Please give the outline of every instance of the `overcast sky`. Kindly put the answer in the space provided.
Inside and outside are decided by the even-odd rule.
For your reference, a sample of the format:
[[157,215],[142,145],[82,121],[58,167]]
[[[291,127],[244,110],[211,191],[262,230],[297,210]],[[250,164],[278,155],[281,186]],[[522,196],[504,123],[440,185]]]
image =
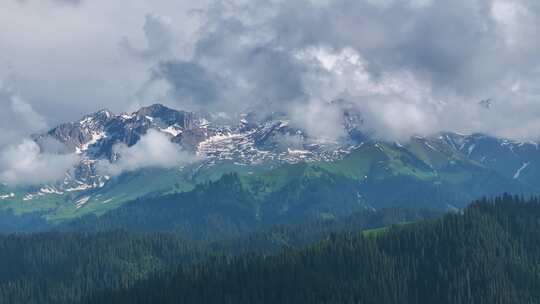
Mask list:
[[[189,1],[177,0],[1,0],[0,8],[0,144],[6,144],[31,132],[36,132],[105,107],[115,112],[131,111],[142,105],[159,102],[181,109],[200,109],[235,112],[264,105],[289,113],[295,124],[328,137],[338,137],[342,132],[338,112],[327,102],[343,98],[364,113],[367,128],[381,138],[402,140],[413,134],[425,135],[444,130],[468,133],[481,132],[518,139],[540,139],[540,3],[535,0],[268,0]],[[478,105],[484,99],[491,99],[491,108]]]

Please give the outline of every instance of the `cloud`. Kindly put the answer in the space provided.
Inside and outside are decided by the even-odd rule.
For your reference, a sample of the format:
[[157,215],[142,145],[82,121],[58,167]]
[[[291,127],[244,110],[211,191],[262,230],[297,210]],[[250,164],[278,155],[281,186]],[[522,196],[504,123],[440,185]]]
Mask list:
[[312,100],[310,103],[299,105],[289,109],[289,114],[294,124],[302,129],[306,130],[311,138],[315,138],[323,142],[337,142],[344,138],[346,134],[343,124],[343,114],[339,107],[336,107],[329,103],[318,100]]
[[[515,1],[461,0],[449,2],[417,1],[354,1],[346,0],[324,1],[219,1],[207,10],[207,24],[202,28],[192,60],[209,74],[216,74],[227,80],[227,89],[220,89],[215,107],[240,108],[248,103],[252,106],[271,101],[277,110],[286,109],[296,123],[324,136],[342,134],[342,127],[335,111],[328,111],[327,103],[342,98],[351,101],[365,115],[365,130],[385,139],[404,139],[415,134],[425,135],[441,131],[482,132],[519,139],[540,137],[534,127],[539,106],[538,67],[540,59],[536,54],[540,47],[534,38],[540,21],[539,6],[533,1]],[[478,100],[492,98],[497,102],[489,112],[477,106]]]
[[79,160],[78,156],[67,153],[66,148],[59,143],[49,140],[41,146],[30,139],[24,138],[29,134],[46,130],[47,126],[46,119],[39,113],[25,100],[20,97],[10,86],[8,81],[0,82],[0,105],[2,109],[0,116],[0,182],[12,185],[37,185],[55,182],[64,177],[66,172],[74,166]]
[[218,101],[218,92],[220,84],[219,76],[210,74],[208,71],[197,63],[181,61],[161,62],[153,71],[153,77],[156,79],[163,79],[167,81],[171,87],[170,91],[171,97],[177,100],[182,100],[185,106],[192,107],[190,104],[200,108],[202,105],[206,105],[214,103]]
[[186,61],[168,60],[160,62],[153,70],[153,80],[161,79],[165,81],[171,86],[166,96],[170,99],[176,101],[178,106],[198,109],[210,107],[216,111],[226,110],[230,112],[240,111],[269,102],[282,105],[304,97],[301,75],[303,68],[291,54],[286,51],[265,44],[264,34],[250,32],[254,30],[235,20],[224,20],[216,25],[215,30],[208,30],[203,27],[201,34],[195,44],[193,56]]
[[134,145],[129,147],[124,144],[120,144],[114,147],[114,151],[118,158],[115,162],[111,162],[103,160],[98,165],[98,171],[104,174],[115,176],[125,172],[130,172],[145,168],[171,168],[193,162],[197,160],[196,156],[188,152],[182,150],[180,146],[171,142],[168,136],[156,130],[150,130]]
[[0,152],[0,181],[13,186],[22,185],[40,185],[55,182],[65,177],[66,172],[72,168],[79,160],[78,156],[74,154],[62,154],[43,152],[35,142],[29,139],[24,139],[22,142],[8,147]]
[[[75,5],[73,6],[79,5],[84,1],[82,0],[50,0],[51,2],[60,4]],[[23,3],[27,3],[32,1],[30,0],[15,0],[15,2]]]
[[83,1],[84,0],[52,0],[55,2],[63,4],[76,5],[80,5]]
[[[16,73],[13,79],[15,92],[33,109],[54,124],[103,107],[119,112],[159,101],[178,108],[233,112],[266,108],[271,112],[287,112],[294,123],[322,136],[339,138],[343,132],[337,109],[329,105],[333,100],[346,99],[363,113],[365,131],[385,139],[402,139],[414,134],[426,135],[439,131],[479,132],[519,139],[540,139],[538,117],[540,113],[540,40],[540,5],[535,0],[459,0],[451,1],[405,0],[287,0],[143,1],[86,1],[74,6],[59,5],[57,1],[26,1],[24,6],[17,1],[8,1],[0,14],[0,27],[6,29],[1,37],[0,67],[11,66]],[[493,106],[488,110],[478,106],[478,100],[493,99]]]
[[[144,0],[122,1],[108,1],[104,0],[80,1],[80,5],[70,5],[78,1],[61,0],[47,1],[3,1],[0,13],[0,27],[5,31],[0,37],[2,48],[0,55],[0,80],[8,69],[12,71],[13,89],[52,125],[73,120],[104,107],[116,112],[132,111],[136,106],[152,104],[164,96],[162,90],[140,95],[141,88],[148,82],[151,75],[150,70],[161,60],[173,57],[178,60],[190,53],[193,37],[201,20],[193,11],[205,6],[206,0],[194,2],[186,1],[158,1],[151,2]],[[131,53],[121,43],[127,39],[131,48]]]
[[[416,78],[414,74],[404,71],[385,72],[375,76],[369,72],[368,61],[355,50],[351,48],[337,50],[326,47],[313,47],[301,51],[296,55],[299,59],[312,65],[310,72],[304,78],[304,86],[309,96],[317,96],[321,99],[315,103],[302,104],[296,109],[297,119],[304,119],[321,129],[318,133],[334,134],[334,138],[344,134],[341,112],[345,109],[362,113],[364,131],[377,137],[389,140],[405,139],[414,134],[426,134],[437,131],[438,117],[443,110],[444,104],[433,98],[430,86]],[[343,100],[347,101],[329,104],[326,100]],[[318,117],[310,117],[310,113],[319,113]]]
[[156,14],[147,14],[145,17],[145,22],[143,27],[143,31],[145,35],[146,43],[146,48],[140,48],[134,47],[128,37],[121,38],[120,46],[130,54],[145,59],[166,58],[172,56],[174,45],[178,35],[172,26],[172,21],[170,18]]
[[2,107],[2,111],[0,111],[0,145],[4,146],[19,140],[29,133],[44,130],[47,126],[46,122],[44,117],[35,111],[31,105],[20,97],[11,89],[7,83],[0,80],[0,106]]

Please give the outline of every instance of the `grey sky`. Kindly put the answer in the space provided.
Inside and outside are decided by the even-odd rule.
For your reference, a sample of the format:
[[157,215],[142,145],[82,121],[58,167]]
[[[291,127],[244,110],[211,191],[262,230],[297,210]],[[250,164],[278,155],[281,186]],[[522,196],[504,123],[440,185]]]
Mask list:
[[[177,108],[237,111],[267,103],[291,115],[293,122],[315,133],[324,131],[326,137],[339,136],[341,125],[327,102],[340,98],[347,99],[363,112],[368,129],[383,138],[402,139],[413,134],[427,134],[439,131],[482,132],[519,139],[540,139],[540,39],[540,4],[533,0],[270,0],[190,1],[166,0],[71,1],[65,0],[33,1],[5,0],[0,5],[0,78],[3,84],[0,99],[3,107],[14,110],[14,98],[18,99],[19,115],[36,122],[29,124],[0,124],[6,135],[28,133],[106,107],[116,112],[126,111],[158,101]],[[479,100],[492,98],[493,104],[489,110],[478,105]]]

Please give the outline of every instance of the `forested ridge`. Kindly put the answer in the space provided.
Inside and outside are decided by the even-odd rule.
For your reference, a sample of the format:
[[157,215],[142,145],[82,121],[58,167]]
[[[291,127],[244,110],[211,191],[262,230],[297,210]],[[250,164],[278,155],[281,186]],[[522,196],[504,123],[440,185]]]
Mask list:
[[439,216],[436,212],[394,209],[377,211],[366,210],[340,219],[322,219],[295,225],[280,225],[264,231],[213,241],[199,241],[187,240],[175,233],[140,233],[129,231],[109,231],[76,233],[72,232],[54,232],[34,234],[22,234],[0,235],[0,303],[73,303],[101,291],[126,289],[142,279],[190,265],[199,264],[218,257],[228,257],[250,253],[269,254],[278,252],[284,248],[298,248],[314,243],[335,233],[379,227],[395,223],[413,221]]
[[505,196],[497,199],[476,202],[462,214],[448,215],[439,220],[395,227],[375,237],[356,233],[336,234],[313,246],[303,249],[290,249],[276,255],[259,254],[217,259],[190,267],[183,267],[177,271],[163,273],[142,282],[129,289],[99,294],[87,299],[85,303],[368,303],[534,303],[540,303],[540,207],[538,197],[527,201],[517,197]]
[[131,202],[98,217],[92,214],[54,228],[60,231],[80,231],[91,232],[121,229],[136,232],[171,232],[192,240],[215,240],[234,237],[272,228],[277,225],[286,225],[303,223],[322,218],[342,218],[367,208],[358,200],[357,191],[352,190],[358,185],[345,178],[326,174],[322,174],[314,178],[295,180],[287,184],[278,190],[272,191],[265,196],[259,194],[265,190],[258,189],[255,194],[244,185],[238,174],[232,173],[223,175],[219,180],[198,184],[193,191],[153,197],[147,197]]
[[[66,233],[20,234],[0,236],[0,298],[2,303],[116,303],[347,303],[540,303],[540,198],[525,199],[506,195],[500,198],[477,201],[462,212],[435,219],[435,215],[402,210],[365,211],[346,218],[314,221],[305,224],[280,226],[253,234],[214,241],[191,241],[171,233],[137,233],[122,231],[90,233]],[[388,226],[374,234],[362,229]],[[415,221],[404,225],[390,224]]]

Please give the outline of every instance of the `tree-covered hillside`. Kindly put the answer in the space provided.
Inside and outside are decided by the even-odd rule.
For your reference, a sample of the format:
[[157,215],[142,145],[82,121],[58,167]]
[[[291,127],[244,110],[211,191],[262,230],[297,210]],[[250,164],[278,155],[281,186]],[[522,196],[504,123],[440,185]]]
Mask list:
[[[273,182],[265,181],[255,182],[251,179],[247,180],[236,174],[226,174],[219,180],[198,185],[193,191],[137,200],[101,216],[89,215],[54,228],[61,231],[100,231],[122,229],[135,232],[174,232],[187,239],[204,240],[212,240],[260,231],[276,225],[299,224],[315,220],[341,219],[358,212],[374,213],[372,208],[367,207],[356,191],[357,183],[353,180],[323,171],[314,171],[306,166],[298,167],[295,172],[287,172],[281,176],[268,178]],[[406,210],[425,210],[412,208]],[[431,211],[436,214],[441,211]]]
[[364,211],[345,218],[320,219],[303,224],[279,226],[262,232],[209,242],[190,241],[173,234],[137,234],[124,232],[72,233],[61,232],[41,234],[0,236],[0,299],[6,303],[86,303],[131,303],[394,303],[539,303],[540,296],[540,198],[526,200],[519,197],[505,196],[495,199],[475,202],[464,211],[435,219],[436,214],[395,209],[374,212]]
[[363,211],[341,219],[323,219],[295,225],[278,226],[263,232],[209,242],[198,242],[186,240],[176,234],[150,233],[137,234],[131,232],[113,231],[94,233],[58,233],[0,235],[0,303],[23,303],[27,304],[56,303],[72,303],[100,292],[130,287],[137,282],[147,277],[189,265],[202,263],[217,257],[234,256],[249,253],[270,254],[278,252],[284,248],[299,248],[327,238],[330,234],[379,227],[397,223],[415,221],[436,216],[436,213],[404,210],[390,210],[374,211]]
[[188,192],[138,200],[98,217],[90,215],[58,228],[73,231],[89,231],[122,229],[139,232],[175,232],[191,239],[216,239],[259,230],[278,224],[301,223],[310,220],[325,218],[343,217],[364,209],[353,190],[354,185],[343,178],[327,175],[323,175],[307,180],[295,180],[263,197],[258,197],[245,186],[237,174],[227,174],[217,181],[201,184],[192,191]]
[[357,233],[334,235],[316,245],[303,249],[292,249],[276,255],[255,254],[231,258],[214,259],[205,263],[161,274],[141,282],[132,288],[95,295],[84,303],[265,303],[446,303],[540,303],[540,206],[538,198],[527,202],[517,197],[506,196],[495,200],[477,202],[461,214],[448,215],[439,220],[396,227],[376,236]]
[[[476,164],[463,162],[459,170],[455,172],[443,165],[441,159],[430,160],[430,167],[417,158],[394,147],[380,146],[374,148],[364,148],[336,162],[304,163],[283,166],[256,174],[238,173],[226,173],[217,179],[199,183],[191,191],[143,197],[123,205],[102,215],[89,214],[53,228],[64,231],[97,231],[121,229],[138,232],[175,232],[189,239],[217,239],[256,231],[280,224],[300,223],[317,219],[341,218],[362,210],[390,208],[423,209],[445,211],[465,206],[472,199],[486,193],[496,195],[508,187],[519,193],[520,188],[494,173]],[[431,165],[440,167],[438,174],[430,173]],[[467,174],[463,174],[464,167],[470,169]]]

